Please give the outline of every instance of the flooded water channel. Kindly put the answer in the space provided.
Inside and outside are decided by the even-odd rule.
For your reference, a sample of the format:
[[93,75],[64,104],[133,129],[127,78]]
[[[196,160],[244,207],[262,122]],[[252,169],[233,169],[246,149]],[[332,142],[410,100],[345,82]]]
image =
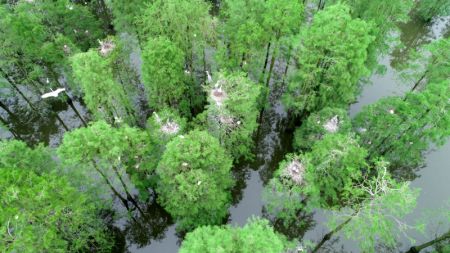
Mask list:
[[[272,84],[270,95],[270,107],[264,111],[261,126],[256,139],[256,158],[254,162],[238,166],[234,172],[238,183],[233,192],[234,204],[230,209],[229,224],[236,225],[243,225],[250,216],[265,216],[264,205],[262,198],[262,190],[285,155],[291,151],[292,133],[286,130],[287,114],[280,101],[281,85]],[[405,46],[402,50],[394,50],[391,55],[384,57],[380,62],[386,66],[386,72],[382,75],[375,75],[371,77],[371,84],[366,85],[357,103],[351,106],[350,115],[355,115],[364,106],[375,102],[382,97],[403,94],[411,85],[401,81],[395,68],[400,63],[405,61],[409,51],[438,38],[449,34],[449,28],[450,18],[440,18],[427,25],[415,19],[406,24],[401,25],[401,39]],[[0,128],[0,138],[5,139],[15,137],[26,141],[30,144],[41,142],[55,148],[59,143],[65,131],[63,127],[56,117],[55,112],[65,123],[71,129],[79,127],[83,124],[72,108],[61,102],[57,102],[44,108],[48,113],[38,116],[21,109],[27,106],[24,101],[11,99],[7,101],[2,98],[4,103],[10,105],[10,112],[0,108],[0,115],[2,119],[8,119],[12,127],[10,132]],[[169,215],[157,204],[153,203],[147,207],[148,217],[134,221],[122,220],[116,224],[121,231],[118,237],[122,242],[116,251],[120,252],[142,253],[159,252],[169,253],[178,251],[182,236],[176,233],[175,227]],[[427,155],[426,166],[417,172],[418,177],[412,182],[412,186],[422,189],[416,209],[406,218],[405,222],[414,222],[432,209],[445,208],[445,204],[450,202],[450,185],[447,180],[450,176],[450,142],[442,147],[433,150]],[[311,240],[318,240],[328,231],[323,224],[326,219],[326,213],[318,210],[304,219],[308,221],[302,231],[295,231],[298,235],[297,239],[305,238]],[[344,252],[358,252],[355,242],[341,239],[334,242],[333,249],[340,249]],[[84,119],[89,119],[86,109],[75,97],[74,105]],[[404,250],[410,246],[410,242],[406,238],[400,242],[399,249]],[[416,235],[417,243],[421,243],[429,239],[421,235]],[[433,231],[439,233],[448,228],[437,228]]]

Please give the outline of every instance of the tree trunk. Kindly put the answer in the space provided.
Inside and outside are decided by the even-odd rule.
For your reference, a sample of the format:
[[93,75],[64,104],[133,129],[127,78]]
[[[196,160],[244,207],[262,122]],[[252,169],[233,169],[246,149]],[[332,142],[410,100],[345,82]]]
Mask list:
[[128,188],[122,178],[116,166],[112,166],[113,169],[118,178],[122,185],[126,193],[127,197],[127,199],[133,203],[134,205],[139,211],[143,217],[145,215],[143,211],[140,207],[139,205],[133,197],[129,191]]
[[348,219],[339,225],[333,230],[327,233],[311,252],[312,253],[316,253],[323,245],[326,241],[330,240],[333,235],[342,229],[345,225],[349,223],[353,217],[354,216],[350,216]]
[[267,66],[269,58],[271,43],[270,41],[267,45],[265,61],[264,64],[261,76],[259,80],[260,83],[262,83],[264,79],[265,73]]
[[406,253],[418,253],[422,250],[435,244],[441,241],[448,239],[450,239],[450,231],[448,231],[448,232],[439,237],[435,238],[435,239],[420,245],[411,247]]
[[17,116],[11,111],[9,109],[1,100],[0,102],[0,107],[4,109],[8,114],[10,118],[17,119]]
[[23,141],[23,140],[20,135],[15,132],[14,130],[9,127],[9,123],[2,117],[0,115],[0,121],[7,129],[14,137],[16,139]]
[[289,46],[288,55],[286,62],[286,66],[283,73],[282,84],[285,84],[285,82],[287,75],[290,63],[291,58],[291,54],[292,48],[293,47]]
[[274,50],[273,49],[270,65],[268,75],[266,82],[266,86],[269,87],[269,85],[270,81],[274,66],[275,62],[275,58],[278,52],[278,44],[277,46],[278,39],[277,41]]
[[122,202],[126,208],[128,211],[129,209],[129,208],[127,200],[124,198],[122,196],[114,187],[109,180],[105,174],[99,169],[94,160],[91,160],[92,163],[95,169],[101,176],[109,187],[113,192]]
[[0,71],[5,78],[8,82],[13,88],[17,93],[19,93],[22,98],[23,98],[33,111],[38,112],[37,110],[31,102],[23,93],[18,87],[16,83],[14,81],[4,70],[0,68]]
[[244,63],[246,59],[246,56],[245,51],[242,55],[240,66],[241,70],[243,67]]
[[[84,126],[87,127],[87,124],[78,111],[74,105],[72,100],[68,94],[69,93],[65,92],[66,98],[66,102],[71,108],[77,116],[81,121]],[[56,72],[51,66],[47,65],[47,67],[56,83],[60,86],[58,87],[66,87],[60,83],[57,75]]]

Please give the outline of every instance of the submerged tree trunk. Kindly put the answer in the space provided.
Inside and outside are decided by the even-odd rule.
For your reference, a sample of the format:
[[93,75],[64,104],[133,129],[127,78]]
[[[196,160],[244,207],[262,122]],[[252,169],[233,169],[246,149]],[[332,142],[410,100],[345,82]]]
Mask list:
[[95,169],[101,176],[112,191],[113,191],[114,195],[115,195],[119,198],[126,208],[128,210],[130,209],[128,205],[128,201],[116,190],[107,177],[103,172],[99,169],[94,160],[91,161]]
[[14,130],[9,127],[9,123],[4,118],[0,116],[0,121],[7,129],[14,137],[16,139],[23,141],[23,140],[20,135],[15,132]]
[[38,112],[37,110],[31,102],[23,93],[18,87],[16,83],[14,81],[4,70],[0,68],[0,73],[2,73],[2,74],[8,82],[19,95],[23,98],[33,111]]
[[263,68],[262,73],[260,77],[259,82],[262,83],[264,79],[265,73],[267,66],[269,58],[271,43],[270,41],[267,45],[266,54],[265,60]]
[[116,166],[112,166],[113,169],[118,178],[122,185],[127,196],[127,199],[133,203],[133,204],[143,216],[145,215],[143,211],[140,207],[139,205],[133,197],[129,191],[128,188],[122,178],[122,177],[119,172]]
[[[84,126],[87,127],[87,123],[86,122],[81,115],[74,105],[73,102],[73,101],[66,91],[65,93],[66,97],[66,102],[71,108],[77,116],[81,121]],[[47,67],[52,75],[52,76],[55,81],[60,87],[65,87],[59,81],[58,76],[56,73],[56,72],[51,66],[47,66]]]
[[334,229],[326,234],[325,235],[322,239],[311,252],[311,253],[315,253],[322,247],[324,243],[331,239],[332,236],[339,231],[347,224],[350,222],[353,217],[354,216],[350,216],[349,218],[339,225]]
[[1,101],[0,102],[0,107],[4,109],[8,114],[10,118],[17,119],[17,117],[8,107],[8,106]]
[[450,238],[450,229],[448,232],[439,237],[435,238],[435,239],[420,245],[411,247],[406,253],[418,253],[422,250],[433,245]]

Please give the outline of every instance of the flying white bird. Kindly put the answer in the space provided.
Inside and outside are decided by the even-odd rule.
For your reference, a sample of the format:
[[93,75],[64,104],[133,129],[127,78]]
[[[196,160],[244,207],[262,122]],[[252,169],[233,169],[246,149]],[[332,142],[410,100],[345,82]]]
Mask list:
[[209,72],[210,71],[206,71],[207,76],[207,80],[210,84],[212,82],[212,78]]
[[65,92],[65,88],[59,88],[54,91],[53,90],[50,92],[46,93],[41,96],[41,98],[56,97],[58,97],[59,93],[63,92],[64,90]]

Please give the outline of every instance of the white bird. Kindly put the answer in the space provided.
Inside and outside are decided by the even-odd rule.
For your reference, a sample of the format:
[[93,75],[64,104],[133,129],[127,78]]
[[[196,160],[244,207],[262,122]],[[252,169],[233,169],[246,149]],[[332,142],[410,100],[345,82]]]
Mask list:
[[206,71],[207,76],[207,80],[210,84],[212,82],[212,78],[209,72],[210,71]]
[[65,92],[65,88],[59,88],[54,91],[53,90],[50,92],[46,93],[41,96],[41,98],[56,97],[58,97],[59,93],[63,92],[64,90]]

